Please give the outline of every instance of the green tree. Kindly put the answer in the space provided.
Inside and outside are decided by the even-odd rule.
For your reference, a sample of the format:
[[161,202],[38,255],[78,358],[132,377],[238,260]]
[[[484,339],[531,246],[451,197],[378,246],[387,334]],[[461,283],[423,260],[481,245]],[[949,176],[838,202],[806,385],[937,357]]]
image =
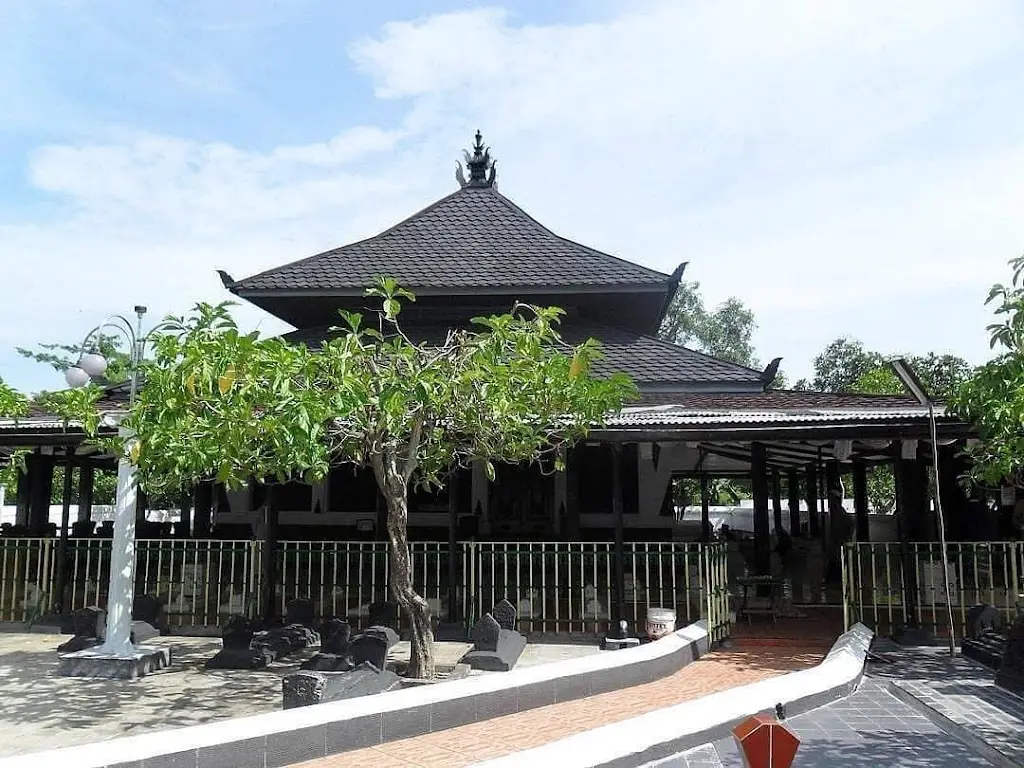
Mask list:
[[1000,350],[995,358],[979,368],[955,390],[950,400],[950,409],[977,429],[981,440],[967,449],[973,462],[967,478],[970,483],[994,486],[1009,483],[1019,486],[1024,485],[1024,279],[1024,257],[1018,257],[1010,262],[1013,271],[1011,283],[1007,285],[997,284],[990,291],[986,304],[993,307],[997,320],[988,326],[991,349]]
[[694,346],[707,354],[753,368],[760,368],[752,342],[752,336],[757,327],[753,313],[737,298],[730,298],[711,311],[705,307],[698,282],[683,281],[679,285],[667,310],[659,332],[659,338],[681,345]]
[[5,418],[16,418],[24,416],[28,413],[29,402],[26,397],[5,382],[0,377],[0,417]]
[[[225,306],[199,305],[191,318],[178,320],[182,331],[156,338],[154,360],[144,366],[146,384],[123,424],[137,436],[126,447],[105,440],[137,465],[141,486],[149,492],[184,488],[214,472],[219,480],[234,488],[256,478],[279,482],[298,477],[313,481],[324,478],[332,464],[347,463],[371,468],[386,504],[390,590],[409,618],[412,632],[410,675],[429,677],[434,674],[429,605],[414,589],[407,540],[409,487],[442,488],[453,468],[481,462],[492,479],[495,462],[537,462],[546,470],[562,468],[560,448],[579,439],[636,392],[626,375],[598,379],[589,375],[590,362],[601,353],[593,339],[575,347],[563,343],[557,329],[562,310],[517,304],[509,314],[477,319],[478,331],[453,331],[439,346],[415,345],[405,336],[397,320],[404,303],[416,297],[385,278],[367,293],[382,302],[374,322],[364,326],[362,315],[344,312],[341,333],[317,350],[238,332]],[[67,402],[64,415],[89,415],[88,404]]]
[[[103,380],[110,383],[119,383],[129,380],[130,356],[122,350],[122,339],[118,336],[99,334],[92,339],[91,343],[99,353],[105,357],[109,364]],[[17,348],[17,352],[23,357],[48,365],[58,372],[63,372],[75,365],[83,351],[79,343],[73,345],[53,343],[39,344],[36,350]]]
[[856,383],[862,376],[884,365],[884,357],[878,353],[866,350],[862,342],[846,337],[841,337],[828,344],[825,348],[814,360],[814,377],[810,383],[811,388],[816,391],[829,392],[844,392],[853,391]]

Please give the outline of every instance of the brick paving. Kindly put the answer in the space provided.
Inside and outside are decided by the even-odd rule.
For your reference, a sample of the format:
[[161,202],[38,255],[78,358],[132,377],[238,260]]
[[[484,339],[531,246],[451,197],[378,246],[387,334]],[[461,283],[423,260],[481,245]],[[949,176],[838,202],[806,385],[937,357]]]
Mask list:
[[537,746],[596,727],[619,721],[716,692],[812,666],[820,662],[834,638],[825,643],[810,642],[803,648],[735,648],[718,650],[689,665],[670,677],[647,684],[544,707],[409,739],[302,763],[300,768],[344,768],[404,766],[442,766],[457,768]]

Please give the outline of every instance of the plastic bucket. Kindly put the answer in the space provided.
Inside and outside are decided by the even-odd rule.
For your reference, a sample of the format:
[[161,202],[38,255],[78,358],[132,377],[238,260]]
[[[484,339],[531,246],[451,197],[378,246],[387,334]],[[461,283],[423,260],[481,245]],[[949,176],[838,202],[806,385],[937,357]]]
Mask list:
[[670,634],[675,631],[676,618],[676,611],[672,609],[658,608],[648,608],[647,615],[646,629],[648,637],[653,640],[657,640]]

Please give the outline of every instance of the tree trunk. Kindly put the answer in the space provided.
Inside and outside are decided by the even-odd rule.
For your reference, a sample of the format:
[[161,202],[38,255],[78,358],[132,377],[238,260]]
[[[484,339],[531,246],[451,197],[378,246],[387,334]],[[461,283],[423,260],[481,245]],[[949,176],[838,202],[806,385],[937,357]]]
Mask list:
[[397,468],[397,462],[386,458],[373,466],[387,505],[387,516],[389,580],[391,594],[410,620],[410,661],[407,676],[415,678],[432,679],[435,675],[435,666],[433,652],[433,639],[429,604],[413,587],[412,572],[407,533],[408,509],[408,493],[406,481]]

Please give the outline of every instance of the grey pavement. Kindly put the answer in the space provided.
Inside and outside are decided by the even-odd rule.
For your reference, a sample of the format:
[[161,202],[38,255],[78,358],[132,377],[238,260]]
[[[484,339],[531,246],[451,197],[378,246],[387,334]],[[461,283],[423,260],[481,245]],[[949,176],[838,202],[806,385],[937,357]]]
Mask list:
[[[956,738],[944,732],[920,711],[892,695],[887,689],[884,680],[866,677],[857,691],[849,697],[812,711],[786,720],[786,724],[802,741],[792,768],[959,768],[986,767],[994,765]],[[736,745],[730,738],[712,744],[704,745],[654,764],[661,768],[742,768],[743,762]]]

